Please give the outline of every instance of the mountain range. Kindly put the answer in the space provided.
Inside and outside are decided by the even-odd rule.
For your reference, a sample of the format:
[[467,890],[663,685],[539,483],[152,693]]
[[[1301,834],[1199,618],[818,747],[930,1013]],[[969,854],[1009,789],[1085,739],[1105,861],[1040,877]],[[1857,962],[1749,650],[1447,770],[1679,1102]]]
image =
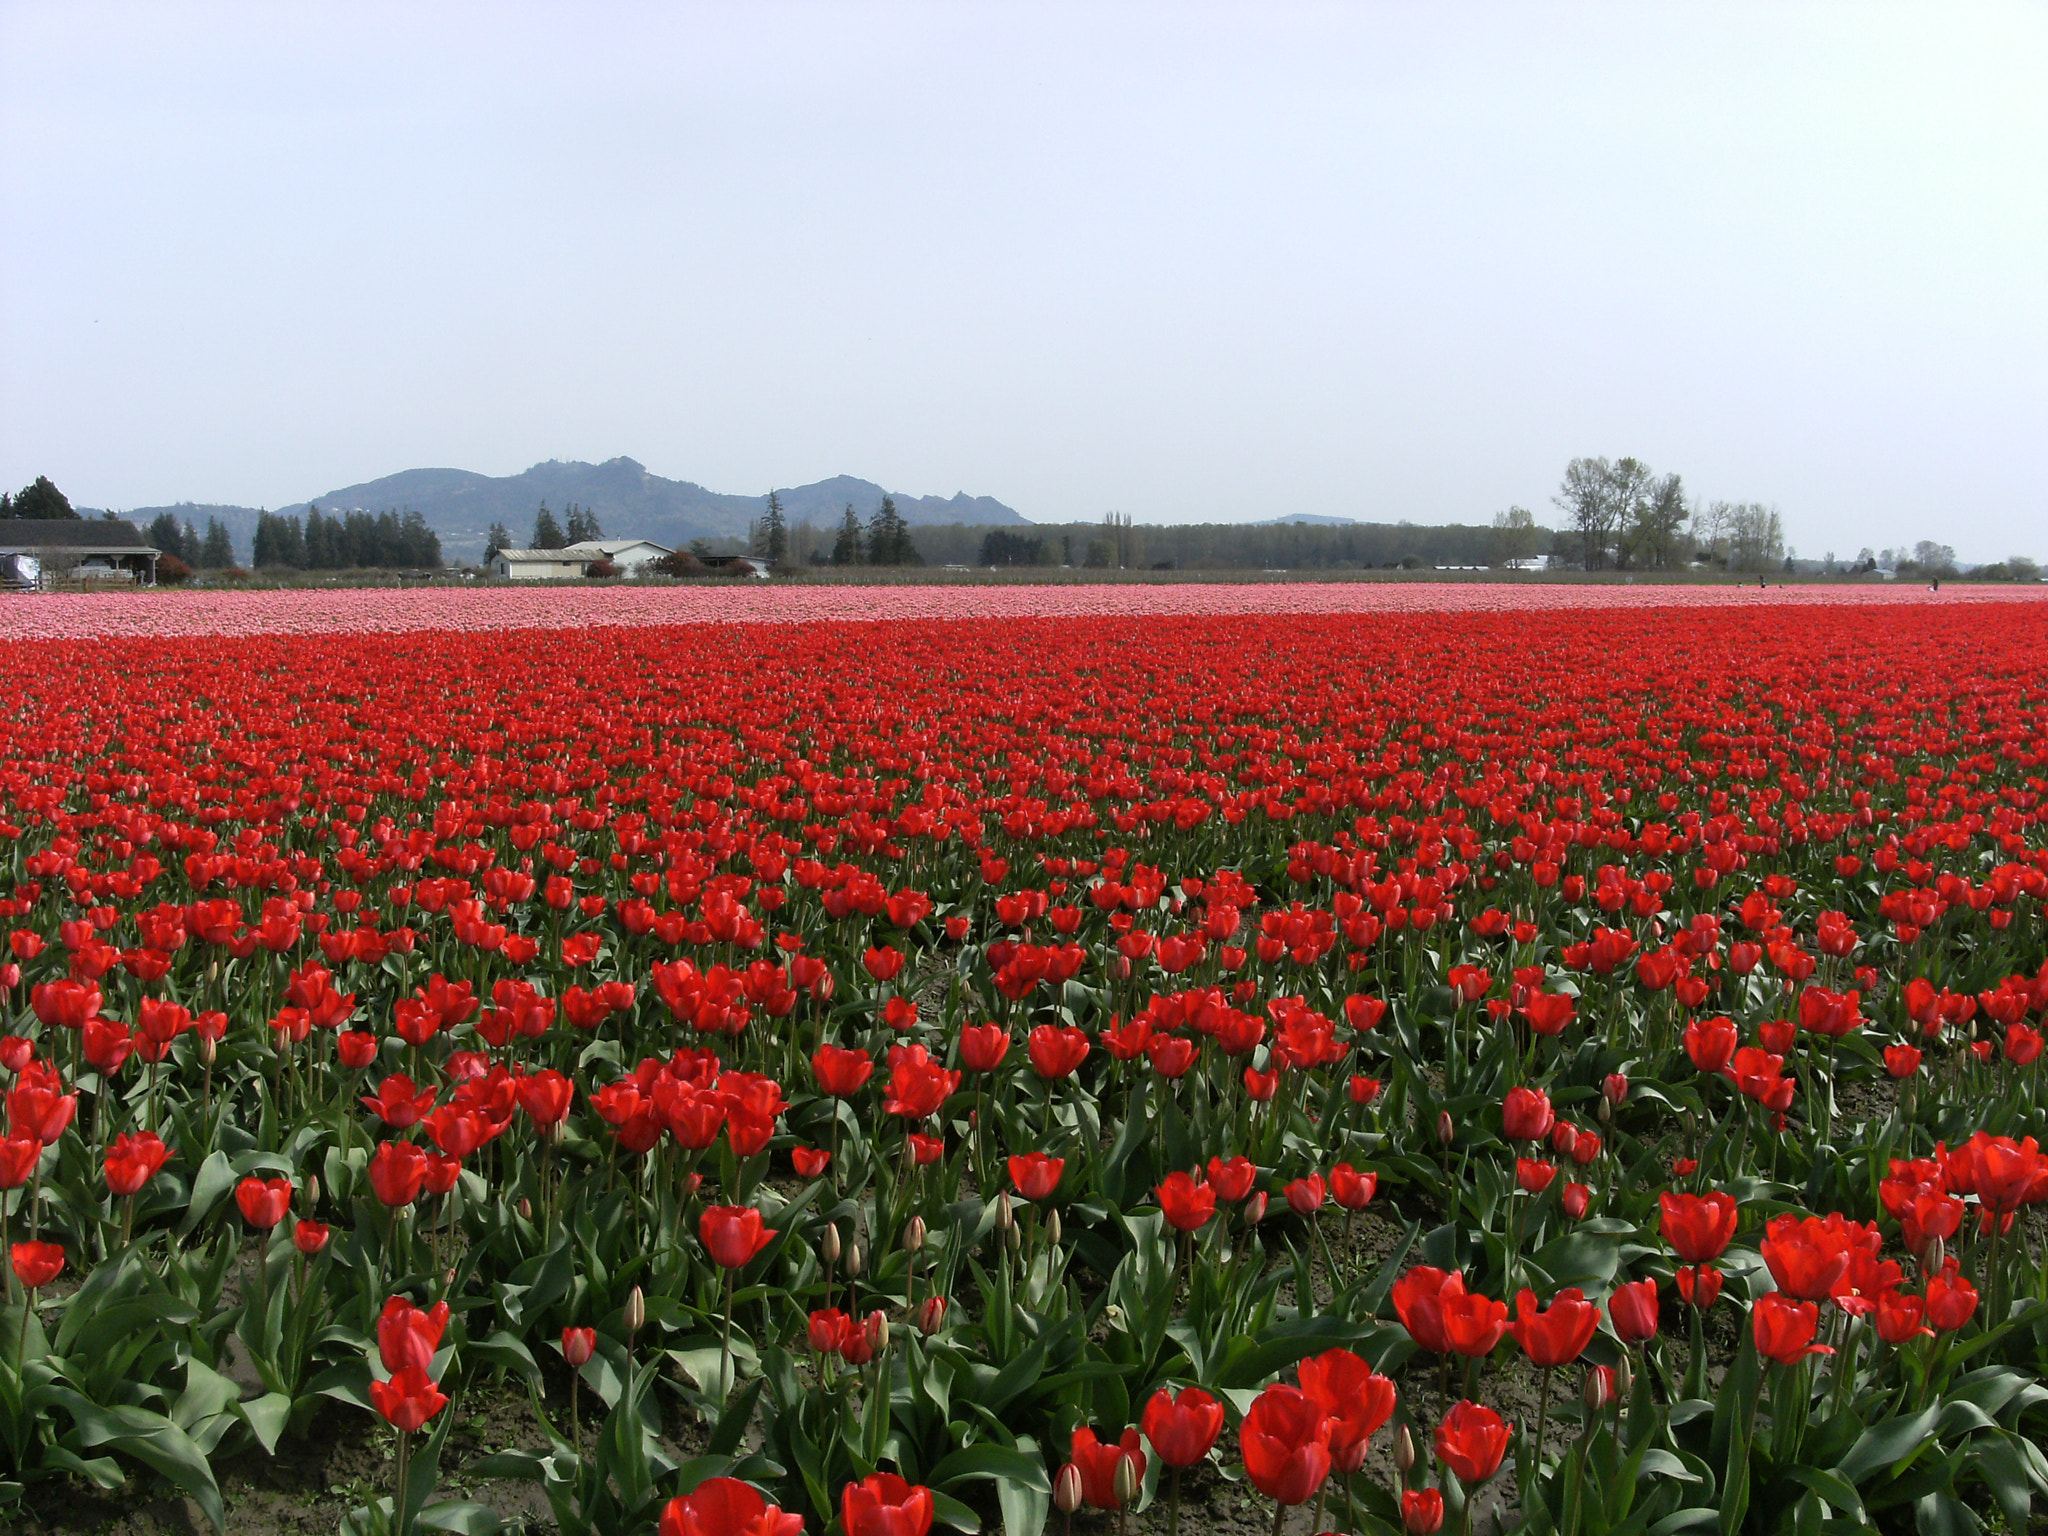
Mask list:
[[[549,460],[515,475],[495,477],[457,469],[414,469],[338,489],[272,511],[302,515],[314,504],[325,513],[417,509],[439,536],[450,561],[480,556],[492,524],[503,523],[518,545],[530,538],[538,509],[544,501],[560,521],[571,502],[596,514],[607,537],[643,537],[677,548],[696,538],[745,537],[749,523],[764,513],[768,496],[716,493],[698,484],[657,476],[632,459],[621,456],[600,464]],[[845,475],[777,491],[789,523],[808,522],[822,529],[836,526],[848,504],[864,522],[878,509],[886,491],[874,482]],[[1028,521],[1011,507],[987,496],[914,496],[894,492],[898,512],[913,526],[953,524],[1022,525]],[[208,517],[220,518],[245,559],[252,543],[258,508],[183,503],[169,506],[136,508],[123,513],[142,528],[166,511],[204,531]]]

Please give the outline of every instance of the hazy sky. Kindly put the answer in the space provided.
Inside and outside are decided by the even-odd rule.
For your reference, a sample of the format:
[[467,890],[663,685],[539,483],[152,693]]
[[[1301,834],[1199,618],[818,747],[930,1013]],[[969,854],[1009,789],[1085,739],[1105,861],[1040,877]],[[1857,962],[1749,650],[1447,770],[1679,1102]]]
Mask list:
[[0,485],[47,473],[77,502],[124,507],[183,499],[275,505],[411,466],[514,472],[539,459],[634,456],[659,473],[743,492],[852,472],[912,493],[986,492],[1037,518],[1239,519],[1308,511],[1423,522],[1484,519],[1512,502],[1544,513],[1569,457],[1636,454],[1706,497],[1777,502],[1802,555],[1938,537],[1969,559],[2048,551],[2048,10],[2039,5],[1029,5],[124,5],[0,3]]

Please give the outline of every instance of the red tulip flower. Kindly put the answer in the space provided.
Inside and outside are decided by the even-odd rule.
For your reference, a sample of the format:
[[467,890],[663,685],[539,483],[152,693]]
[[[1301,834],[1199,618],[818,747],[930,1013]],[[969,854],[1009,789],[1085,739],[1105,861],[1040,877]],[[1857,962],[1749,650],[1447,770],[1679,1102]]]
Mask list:
[[1494,1410],[1470,1401],[1459,1401],[1448,1410],[1435,1432],[1434,1443],[1438,1459],[1458,1477],[1461,1484],[1469,1490],[1485,1482],[1498,1471],[1511,1437],[1511,1429]]
[[930,1489],[909,1484],[896,1473],[874,1473],[860,1482],[847,1484],[842,1492],[841,1521],[845,1536],[926,1536],[934,1516],[934,1503]]
[[1435,1488],[1404,1490],[1401,1495],[1401,1514],[1403,1527],[1408,1536],[1435,1536],[1442,1526],[1444,1515],[1444,1500],[1441,1491]]
[[1120,1465],[1127,1460],[1133,1464],[1136,1476],[1142,1478],[1147,1462],[1140,1444],[1140,1431],[1136,1428],[1125,1428],[1118,1442],[1103,1443],[1091,1428],[1083,1426],[1074,1430],[1071,1441],[1070,1459],[1080,1472],[1083,1498],[1090,1507],[1111,1510],[1123,1507],[1115,1489]]
[[1329,1176],[1329,1188],[1332,1199],[1343,1209],[1352,1212],[1364,1209],[1374,1198],[1377,1188],[1377,1174],[1373,1172],[1358,1172],[1347,1162],[1340,1162],[1331,1169]]
[[1548,1370],[1577,1360],[1599,1326],[1599,1307],[1585,1299],[1580,1289],[1574,1286],[1558,1293],[1548,1309],[1538,1311],[1535,1293],[1524,1287],[1515,1299],[1516,1315],[1510,1331],[1533,1364]]
[[10,1250],[10,1263],[16,1277],[25,1288],[34,1290],[46,1285],[58,1277],[65,1265],[65,1251],[59,1243],[23,1240],[14,1242]]
[[1284,1186],[1283,1194],[1290,1208],[1297,1216],[1310,1217],[1320,1210],[1325,1201],[1326,1185],[1321,1173],[1312,1173],[1303,1178],[1292,1181]]
[[974,1025],[963,1025],[959,1033],[961,1065],[968,1070],[980,1072],[994,1071],[1004,1061],[1011,1044],[1011,1038],[1003,1025],[991,1022]]
[[1026,1053],[1035,1072],[1049,1082],[1067,1078],[1078,1068],[1089,1052],[1087,1035],[1077,1028],[1048,1025],[1039,1025],[1030,1031]]
[[700,1218],[700,1236],[708,1253],[717,1264],[728,1270],[737,1270],[749,1263],[777,1234],[778,1229],[765,1228],[760,1212],[752,1207],[715,1206],[706,1208]]
[[409,1366],[394,1374],[389,1381],[373,1381],[370,1385],[370,1393],[375,1410],[403,1435],[416,1432],[449,1401],[421,1367]]
[[1167,1176],[1155,1192],[1167,1222],[1177,1230],[1185,1232],[1197,1230],[1213,1218],[1217,1204],[1217,1195],[1213,1186],[1198,1181],[1185,1172],[1177,1170]]
[[1448,1284],[1439,1296],[1444,1337],[1451,1352],[1470,1358],[1481,1358],[1491,1353],[1506,1333],[1508,1310],[1505,1303],[1474,1293],[1465,1293],[1461,1283],[1454,1294]]
[[692,1493],[669,1500],[659,1520],[656,1536],[801,1536],[804,1524],[803,1517],[768,1503],[753,1486],[731,1477],[716,1477],[701,1483]]
[[869,1080],[874,1068],[873,1059],[861,1051],[824,1043],[812,1057],[814,1078],[821,1092],[836,1098],[849,1098]]
[[1462,1297],[1465,1288],[1462,1273],[1448,1272],[1428,1266],[1415,1266],[1399,1277],[1392,1288],[1391,1297],[1399,1319],[1418,1347],[1439,1354],[1451,1353],[1443,1322],[1443,1302],[1446,1291]]
[[1736,1232],[1739,1214],[1736,1201],[1727,1193],[1716,1190],[1702,1196],[1665,1191],[1660,1196],[1662,1234],[1680,1260],[1693,1265],[1710,1262],[1722,1256]]
[[1250,1194],[1257,1177],[1257,1167],[1246,1157],[1236,1156],[1226,1161],[1216,1157],[1210,1157],[1207,1167],[1207,1182],[1214,1190],[1218,1201],[1222,1203],[1235,1203],[1244,1199]]
[[1839,1219],[1833,1226],[1822,1219],[1785,1214],[1770,1221],[1760,1249],[1778,1288],[1789,1296],[1810,1301],[1826,1300],[1849,1267],[1850,1254]]
[[295,1224],[293,1235],[294,1246],[299,1253],[309,1258],[315,1256],[325,1249],[330,1239],[330,1230],[326,1224],[303,1218]]
[[1024,1198],[1035,1202],[1049,1199],[1057,1189],[1065,1167],[1065,1160],[1042,1152],[1033,1152],[1008,1158],[1008,1171],[1013,1184]]
[[1830,1347],[1813,1343],[1818,1324],[1818,1308],[1814,1302],[1795,1299],[1781,1292],[1771,1292],[1758,1299],[1752,1310],[1753,1338],[1760,1355],[1779,1364],[1790,1365],[1810,1355],[1833,1353]]
[[170,1157],[171,1151],[154,1132],[145,1131],[120,1135],[104,1156],[104,1170],[108,1190],[116,1197],[132,1196],[148,1183]]
[[395,1374],[408,1367],[430,1368],[446,1327],[451,1312],[446,1302],[438,1302],[430,1309],[422,1310],[405,1298],[394,1296],[388,1299],[377,1321],[376,1330],[381,1361],[387,1371]]
[[1308,1502],[1324,1484],[1333,1465],[1329,1447],[1331,1424],[1320,1405],[1297,1388],[1276,1384],[1265,1387],[1248,1412],[1240,1428],[1240,1446],[1248,1478],[1260,1492],[1285,1507]]
[[571,1107],[575,1087],[567,1076],[550,1068],[518,1078],[516,1088],[518,1102],[538,1130],[544,1131],[564,1120]]
[[1657,1281],[1653,1276],[1638,1281],[1617,1286],[1609,1300],[1609,1314],[1617,1335],[1624,1344],[1633,1344],[1652,1337],[1657,1333],[1659,1316]]
[[1396,1389],[1391,1379],[1375,1373],[1363,1359],[1348,1350],[1333,1349],[1301,1361],[1298,1371],[1301,1390],[1322,1409],[1330,1421],[1329,1448],[1334,1470],[1347,1476],[1361,1468],[1371,1436],[1389,1419],[1396,1403]]
[[1164,1465],[1180,1470],[1195,1465],[1209,1453],[1224,1426],[1224,1404],[1200,1388],[1188,1387],[1176,1394],[1162,1387],[1148,1402],[1141,1420],[1142,1432]]
[[1950,1256],[1944,1262],[1942,1270],[1929,1279],[1926,1288],[1926,1314],[1928,1322],[1942,1332],[1952,1332],[1962,1327],[1974,1313],[1979,1301],[1979,1295],[1968,1277],[1960,1273],[1958,1261]]
[[427,1173],[426,1156],[423,1150],[411,1142],[387,1141],[379,1144],[368,1165],[368,1176],[374,1193],[385,1206],[394,1208],[408,1205],[417,1199],[424,1185]]
[[1517,1087],[1509,1091],[1503,1105],[1503,1134],[1510,1140],[1538,1141],[1549,1135],[1556,1118],[1547,1093],[1540,1089]]
[[266,1181],[252,1176],[242,1179],[236,1188],[236,1201],[245,1219],[251,1226],[267,1232],[275,1227],[289,1211],[293,1191],[289,1181],[281,1178]]

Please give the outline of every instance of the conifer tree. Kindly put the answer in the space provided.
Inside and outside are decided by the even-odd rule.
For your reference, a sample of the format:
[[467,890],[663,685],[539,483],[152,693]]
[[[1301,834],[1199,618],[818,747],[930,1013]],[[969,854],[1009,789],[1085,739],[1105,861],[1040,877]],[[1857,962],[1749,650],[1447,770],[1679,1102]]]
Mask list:
[[785,515],[777,492],[771,490],[766,509],[756,533],[754,552],[765,558],[773,565],[780,565],[788,554],[788,529]]
[[556,519],[543,500],[539,507],[531,547],[535,549],[559,549],[565,547],[568,541]]
[[231,568],[236,562],[231,538],[225,526],[218,518],[209,518],[208,526],[200,552],[200,563],[205,569],[218,570]]
[[842,522],[835,541],[832,553],[832,563],[843,566],[862,564],[864,560],[861,524],[853,506],[850,502],[845,508]]

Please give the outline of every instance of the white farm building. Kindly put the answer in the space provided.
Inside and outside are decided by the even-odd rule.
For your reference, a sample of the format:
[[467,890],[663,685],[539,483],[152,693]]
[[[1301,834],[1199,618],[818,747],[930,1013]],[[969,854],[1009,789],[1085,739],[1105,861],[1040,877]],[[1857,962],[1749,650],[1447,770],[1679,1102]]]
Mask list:
[[520,581],[572,579],[584,577],[591,566],[608,561],[623,577],[646,575],[653,564],[674,551],[646,539],[591,540],[556,549],[507,549],[496,552],[488,563],[493,576]]

